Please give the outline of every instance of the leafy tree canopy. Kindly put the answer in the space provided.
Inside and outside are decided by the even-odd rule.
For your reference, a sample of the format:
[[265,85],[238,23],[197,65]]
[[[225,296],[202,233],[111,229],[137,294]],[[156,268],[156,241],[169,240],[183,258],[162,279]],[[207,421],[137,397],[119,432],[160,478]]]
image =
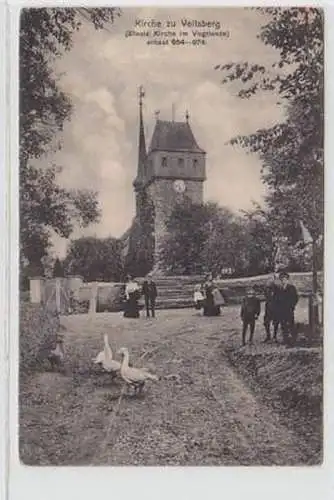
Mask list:
[[203,263],[200,257],[205,242],[208,236],[210,229],[210,220],[216,213],[218,209],[214,204],[197,205],[187,201],[186,203],[176,205],[167,222],[167,234],[160,252],[160,259],[167,271],[177,274],[195,274],[203,272]]
[[61,147],[60,143],[55,141],[58,132],[62,130],[64,122],[70,117],[72,110],[71,97],[63,92],[59,86],[59,80],[54,70],[54,60],[72,47],[74,33],[79,30],[84,21],[91,22],[98,30],[113,22],[116,16],[120,14],[119,9],[111,8],[88,9],[84,8],[33,8],[22,10],[20,21],[20,118],[19,126],[20,138],[19,158],[20,162],[20,245],[21,263],[25,262],[38,274],[42,272],[41,260],[47,253],[50,246],[50,235],[53,230],[63,237],[69,237],[76,223],[84,227],[99,220],[99,211],[96,193],[89,190],[67,190],[59,186],[57,177],[61,168],[54,165],[39,167],[33,161]]
[[167,223],[168,233],[165,239],[161,253],[162,260],[167,271],[178,274],[196,274],[210,271],[216,276],[221,274],[223,269],[232,269],[234,275],[238,276],[265,273],[272,270],[272,263],[274,250],[272,234],[266,220],[259,216],[236,215],[228,209],[212,203],[201,205],[188,203],[175,207]]
[[252,152],[258,153],[263,163],[262,176],[269,189],[267,200],[268,207],[276,221],[277,230],[281,232],[289,231],[295,222],[301,219],[315,240],[323,233],[323,136],[324,47],[323,32],[323,11],[315,8],[271,8],[259,10],[271,19],[262,27],[259,37],[265,45],[270,45],[278,51],[278,61],[269,67],[249,62],[235,62],[223,65],[217,65],[215,69],[223,71],[223,84],[236,80],[240,83],[239,98],[248,98],[260,91],[274,92],[286,108],[286,121],[268,129],[260,130],[249,136],[241,136],[231,139],[231,144],[238,144]]
[[109,238],[101,239],[93,237],[84,237],[72,241],[66,256],[64,264],[65,270],[67,275],[79,275],[83,277],[85,281],[118,281],[122,278],[123,272],[122,245],[120,241],[115,238]]

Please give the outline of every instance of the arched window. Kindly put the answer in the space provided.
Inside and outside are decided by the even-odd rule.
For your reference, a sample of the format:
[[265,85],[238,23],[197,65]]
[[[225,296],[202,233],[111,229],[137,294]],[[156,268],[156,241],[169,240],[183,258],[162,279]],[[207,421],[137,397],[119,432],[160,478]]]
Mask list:
[[184,158],[178,158],[178,167],[183,168],[184,166]]
[[162,167],[167,167],[167,157],[162,157],[161,164]]
[[198,165],[198,159],[194,159],[193,162],[193,166],[195,169]]

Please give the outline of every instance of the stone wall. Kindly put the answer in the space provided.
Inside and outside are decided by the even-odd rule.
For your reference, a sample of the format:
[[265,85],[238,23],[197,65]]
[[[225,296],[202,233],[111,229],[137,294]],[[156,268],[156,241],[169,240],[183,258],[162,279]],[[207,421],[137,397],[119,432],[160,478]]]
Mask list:
[[163,176],[184,179],[192,178],[193,179],[205,180],[205,153],[180,152],[155,151],[149,154],[150,170],[150,176]]

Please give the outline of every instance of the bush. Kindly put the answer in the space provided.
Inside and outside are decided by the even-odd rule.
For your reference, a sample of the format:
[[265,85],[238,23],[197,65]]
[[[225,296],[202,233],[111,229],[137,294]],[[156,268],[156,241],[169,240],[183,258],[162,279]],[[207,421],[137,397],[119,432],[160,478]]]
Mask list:
[[55,347],[56,336],[59,328],[59,317],[54,313],[52,313],[41,306],[24,302],[20,303],[20,329],[19,338],[20,374],[23,374],[36,368],[40,363],[48,352]]
[[124,295],[123,290],[124,286],[119,284],[109,287],[99,287],[97,295],[97,312],[106,312],[104,311],[113,312],[117,312],[122,310],[123,308]]
[[20,301],[23,302],[29,302],[30,300],[30,292],[29,290],[27,291],[20,291]]
[[72,297],[70,304],[70,312],[67,313],[70,314],[87,314],[89,311],[89,307],[90,301],[88,300],[82,299],[84,300],[80,300],[73,298]]

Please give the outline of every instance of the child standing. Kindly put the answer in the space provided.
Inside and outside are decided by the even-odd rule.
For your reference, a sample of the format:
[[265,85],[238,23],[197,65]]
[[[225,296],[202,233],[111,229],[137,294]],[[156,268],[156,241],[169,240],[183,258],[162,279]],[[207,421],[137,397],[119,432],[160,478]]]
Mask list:
[[253,337],[255,328],[255,322],[258,318],[260,314],[261,307],[260,300],[256,297],[254,288],[250,288],[247,292],[242,302],[241,311],[241,318],[243,323],[242,336],[242,345],[246,345],[246,334],[249,325],[250,331],[250,343],[254,342],[253,341]]
[[195,286],[194,293],[194,299],[195,307],[198,311],[199,310],[203,307],[204,300],[204,297],[201,291],[201,285],[199,284]]

